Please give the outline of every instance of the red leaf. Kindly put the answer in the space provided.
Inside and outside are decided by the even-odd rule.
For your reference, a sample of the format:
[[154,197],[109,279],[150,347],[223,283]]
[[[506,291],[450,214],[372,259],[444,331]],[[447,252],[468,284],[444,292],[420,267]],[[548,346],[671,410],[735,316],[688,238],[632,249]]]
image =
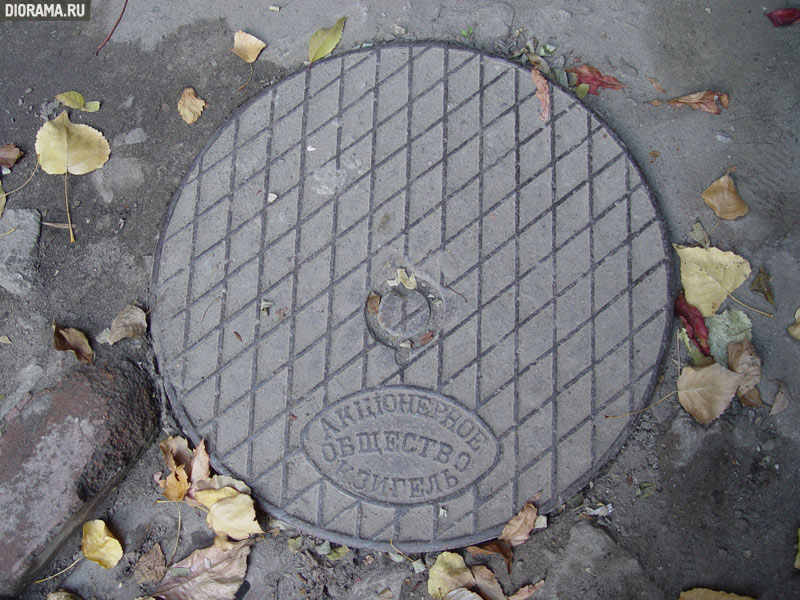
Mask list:
[[800,8],[785,8],[774,10],[766,15],[775,27],[782,27],[800,23]]
[[702,353],[706,356],[710,356],[710,348],[708,342],[708,330],[699,309],[687,302],[683,290],[681,290],[675,302],[675,314],[680,318],[689,338],[695,342]]
[[578,78],[577,85],[584,84],[589,85],[589,93],[598,95],[597,88],[621,89],[626,87],[622,83],[612,76],[604,75],[596,68],[586,64],[565,70],[576,74]]

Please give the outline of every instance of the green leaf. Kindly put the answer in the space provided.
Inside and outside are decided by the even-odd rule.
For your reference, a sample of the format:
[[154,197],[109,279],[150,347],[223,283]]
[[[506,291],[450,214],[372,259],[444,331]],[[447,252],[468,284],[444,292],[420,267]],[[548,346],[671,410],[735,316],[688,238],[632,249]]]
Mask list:
[[86,102],[82,94],[76,91],[68,91],[63,93],[56,95],[55,99],[67,107],[81,110],[87,112],[95,112],[99,110],[100,106],[100,101],[94,101]]
[[711,353],[715,360],[723,366],[727,366],[727,346],[729,342],[738,342],[745,339],[752,340],[752,322],[744,312],[734,309],[727,309],[721,313],[705,319],[709,332],[708,339]]
[[644,499],[654,494],[656,490],[655,484],[648,482],[641,482],[636,491],[636,497]]
[[581,84],[576,86],[574,91],[576,96],[580,99],[584,98],[587,94],[590,88],[589,84]]
[[332,52],[340,42],[347,17],[342,17],[331,27],[317,30],[312,36],[309,42],[309,62],[312,63],[322,58]]
[[548,44],[543,44],[537,49],[537,53],[541,56],[552,56],[556,50],[555,46]]
[[567,75],[569,86],[570,87],[575,87],[578,82],[578,77],[576,73],[572,72],[568,72]]
[[557,82],[564,87],[568,87],[568,80],[566,72],[562,69],[557,67],[552,67],[552,71],[555,76]]
[[289,548],[292,553],[297,553],[302,547],[303,540],[302,536],[297,536],[289,539],[287,543]]
[[349,551],[349,547],[345,545],[331,549],[326,555],[327,558],[332,561],[338,560],[345,556]]

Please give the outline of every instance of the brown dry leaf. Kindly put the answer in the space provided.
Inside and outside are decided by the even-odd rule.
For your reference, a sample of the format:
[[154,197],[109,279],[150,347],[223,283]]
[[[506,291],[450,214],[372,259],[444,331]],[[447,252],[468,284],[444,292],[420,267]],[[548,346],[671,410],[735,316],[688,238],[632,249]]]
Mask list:
[[253,63],[257,58],[260,52],[268,45],[258,38],[239,29],[234,36],[234,46],[229,50],[248,63]]
[[110,146],[101,132],[85,124],[75,124],[70,121],[67,111],[64,111],[54,119],[45,123],[37,133],[35,147],[39,162],[43,170],[49,174],[65,174],[82,175],[100,168],[106,163],[110,155]]
[[231,543],[216,537],[213,546],[195,551],[186,558],[169,568],[154,594],[165,600],[197,600],[201,598],[213,598],[217,600],[232,600],[244,580],[247,568],[247,558],[254,540],[247,540]]
[[729,294],[733,293],[748,277],[751,269],[748,261],[732,252],[724,251],[714,247],[709,248],[689,247],[672,244],[681,261],[681,279],[685,292],[686,300],[699,309],[704,317],[712,317]]
[[47,594],[46,600],[84,600],[80,596],[71,593],[64,590],[58,590]]
[[[762,373],[761,360],[752,344],[748,338],[738,342],[731,342],[727,344],[728,367],[731,371],[744,375],[737,390],[737,396],[741,398],[753,391],[758,392],[756,385],[760,382]],[[750,406],[761,406],[761,401],[760,395],[750,394],[745,398]]]
[[754,388],[738,397],[741,404],[752,407],[758,407],[763,405],[763,400],[762,400],[760,392],[758,388]]
[[543,587],[545,583],[544,578],[535,584],[529,584],[521,588],[515,593],[508,597],[508,600],[526,600],[532,596]]
[[794,315],[795,322],[787,328],[789,334],[796,339],[800,340],[800,308],[798,308]]
[[378,600],[394,600],[394,595],[390,588],[385,588],[380,592],[377,595]]
[[255,512],[253,500],[250,496],[236,492],[233,496],[221,499],[211,504],[207,518],[207,524],[219,536],[225,535],[237,540],[242,540],[253,534],[264,533],[255,519]]
[[442,600],[453,590],[460,588],[467,588],[474,587],[476,583],[474,576],[466,565],[462,556],[452,552],[442,552],[437,558],[429,573],[428,586],[428,593],[435,600]]
[[517,546],[525,542],[530,537],[530,533],[534,527],[536,518],[538,514],[537,508],[531,503],[526,503],[520,511],[507,522],[499,537],[500,540],[507,540],[511,546]]
[[206,451],[204,439],[201,439],[200,443],[194,450],[191,462],[190,477],[190,481],[193,485],[193,487],[199,482],[208,479],[210,476],[210,458],[207,451]]
[[696,588],[682,592],[677,600],[755,600],[754,598],[720,591],[715,591],[705,588]]
[[53,344],[55,349],[59,351],[71,351],[80,362],[91,364],[94,358],[94,353],[85,334],[74,328],[60,328],[54,325],[53,330]]
[[8,144],[9,145],[0,146],[0,166],[11,169],[14,165],[24,154],[21,150],[14,145]]
[[487,567],[483,565],[477,565],[470,568],[477,584],[477,589],[479,596],[485,600],[506,600],[506,596],[494,573]]
[[120,543],[113,535],[104,521],[98,519],[84,523],[82,530],[82,536],[81,549],[85,557],[107,569],[114,567],[123,556],[123,551]]
[[727,173],[715,181],[700,194],[704,201],[714,212],[720,219],[733,220],[745,215],[749,212],[749,206],[742,200],[730,175],[735,169],[735,167],[728,169]]
[[189,488],[188,476],[187,476],[184,465],[179,465],[175,466],[173,462],[173,470],[165,479],[158,482],[163,491],[165,497],[171,501],[179,501],[183,500]]
[[198,97],[194,89],[190,87],[186,87],[183,91],[177,105],[178,110],[183,120],[188,124],[192,124],[198,120],[203,110],[207,105],[206,101]]
[[539,116],[540,120],[546,123],[550,120],[551,109],[550,104],[549,84],[547,80],[539,71],[535,66],[531,71],[532,79],[536,89],[536,98],[539,100],[541,108]]
[[774,298],[773,298],[770,286],[770,275],[764,271],[763,267],[759,267],[757,275],[751,283],[750,286],[750,290],[760,294],[771,304],[775,306]]
[[646,78],[652,85],[655,90],[660,93],[666,93],[665,89],[663,87],[658,80],[654,77],[646,76]]
[[770,416],[779,414],[785,410],[791,400],[791,397],[786,383],[780,380],[774,380],[778,387],[778,390],[775,395],[773,402],[772,408],[770,412]]
[[718,363],[703,367],[695,367],[687,366],[683,368],[677,382],[678,395],[681,405],[700,423],[707,424],[719,417],[728,407],[740,383],[744,376],[733,372],[723,367]]
[[162,550],[160,544],[156,543],[152,548],[137,561],[134,573],[135,580],[141,584],[149,584],[158,582],[164,577],[166,570],[166,561]]
[[503,557],[509,574],[511,573],[513,554],[510,544],[505,540],[496,539],[485,542],[479,545],[469,546],[465,549],[473,555],[482,554],[498,554]]
[[147,329],[146,314],[141,308],[129,304],[121,311],[114,318],[110,329],[105,330],[98,336],[97,340],[102,343],[106,343],[112,345],[124,338],[136,338],[141,337],[145,334]]
[[[713,114],[721,114],[720,106],[726,110],[729,105],[729,97],[727,93],[723,93],[707,90],[671,99],[667,102],[672,106],[679,107],[686,105],[690,106],[694,110],[701,110]],[[657,100],[650,103],[656,105],[660,105],[661,103],[656,104]]]

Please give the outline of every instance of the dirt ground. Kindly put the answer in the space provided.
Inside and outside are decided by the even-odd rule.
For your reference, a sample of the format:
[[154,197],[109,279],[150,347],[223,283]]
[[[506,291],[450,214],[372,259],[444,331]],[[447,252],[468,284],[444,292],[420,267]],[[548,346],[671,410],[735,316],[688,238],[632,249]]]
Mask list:
[[[77,327],[95,337],[129,301],[148,307],[153,254],[170,198],[205,141],[247,100],[281,77],[301,67],[309,34],[343,15],[350,15],[341,50],[392,40],[402,28],[404,38],[464,44],[503,56],[532,36],[551,42],[568,63],[584,61],[618,77],[628,88],[586,99],[628,146],[654,192],[674,243],[688,243],[691,226],[699,218],[708,230],[716,223],[698,193],[733,165],[740,193],[752,210],[744,219],[718,223],[711,240],[771,272],[776,309],[742,286],[741,300],[775,314],[772,320],[753,313],[753,342],[764,363],[761,395],[771,404],[781,379],[795,399],[784,413],[769,417],[769,406],[750,408],[735,402],[713,425],[701,426],[672,397],[645,412],[626,445],[586,488],[549,517],[549,525],[516,550],[510,577],[498,557],[468,560],[490,564],[508,592],[545,577],[547,585],[535,598],[632,599],[676,599],[682,590],[703,586],[769,600],[800,598],[800,572],[793,568],[800,517],[800,344],[785,333],[800,302],[800,199],[797,192],[799,27],[772,28],[759,5],[743,0],[703,3],[588,0],[560,5],[525,1],[363,2],[336,0],[321,7],[306,0],[290,0],[275,14],[241,3],[132,3],[111,42],[95,58],[94,51],[118,15],[118,4],[94,2],[88,23],[0,23],[0,144],[17,143],[27,154],[1,182],[7,191],[22,184],[35,166],[34,138],[44,119],[55,117],[54,94],[74,89],[103,102],[100,112],[71,116],[102,131],[111,143],[112,158],[100,172],[69,178],[69,195],[77,241],[72,245],[63,230],[43,226],[38,245],[38,287],[23,298],[0,289],[0,333],[14,341],[0,348],[2,415],[27,391],[52,385],[75,359],[51,350],[51,322]],[[84,560],[60,578],[30,587],[21,597],[32,600],[61,587],[87,598],[131,599],[153,590],[132,578],[135,561],[156,542],[177,560],[212,541],[201,514],[184,506],[179,531],[176,506],[154,502],[161,497],[152,475],[164,468],[155,443],[95,513],[118,532],[126,552],[119,566],[107,571]],[[274,531],[255,543],[240,598],[373,598],[386,587],[399,599],[427,598],[425,576],[381,553],[353,550],[334,563],[313,551],[321,541],[306,536],[302,552],[290,553],[286,542],[301,532]],[[23,190],[8,197],[8,208],[38,208],[44,221],[65,221],[62,179],[39,172]],[[704,89],[724,90],[731,94],[731,107],[720,116],[644,103]],[[250,72],[229,50],[234,30],[244,27],[270,44],[255,65],[255,78],[242,93],[235,92]],[[147,343],[127,341],[113,347],[95,344],[98,356],[137,362],[158,375]],[[210,103],[198,122],[188,127],[178,117],[174,103],[188,84]],[[672,341],[653,400],[673,392],[684,351]],[[47,569],[56,572],[77,558],[81,541],[76,533]],[[614,505],[608,517],[581,518],[585,506]],[[163,436],[179,432],[163,397]],[[657,95],[645,76],[657,76],[669,95]],[[475,32],[467,38],[459,32],[471,24]]]

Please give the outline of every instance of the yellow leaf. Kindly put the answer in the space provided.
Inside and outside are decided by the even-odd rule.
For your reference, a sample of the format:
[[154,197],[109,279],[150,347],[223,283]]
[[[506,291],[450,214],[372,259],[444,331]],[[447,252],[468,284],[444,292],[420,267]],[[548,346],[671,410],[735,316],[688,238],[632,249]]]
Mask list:
[[165,480],[159,481],[159,485],[163,489],[165,497],[171,501],[179,501],[183,500],[189,488],[188,477],[186,473],[184,465],[178,465],[167,477]]
[[100,106],[100,101],[92,101],[86,102],[82,94],[76,91],[69,91],[56,95],[55,99],[68,107],[78,109],[87,112],[95,112],[99,110]]
[[740,198],[730,174],[736,168],[731,168],[725,175],[715,181],[700,194],[705,202],[715,213],[720,219],[732,220],[748,214],[749,209],[748,205]]
[[190,87],[186,87],[183,91],[177,105],[179,113],[184,121],[188,124],[192,124],[198,120],[203,110],[207,105],[206,101],[198,97],[194,89]]
[[6,199],[7,195],[4,191],[2,187],[2,184],[0,182],[0,217],[2,217],[6,204]]
[[450,591],[460,588],[474,587],[476,583],[474,576],[466,565],[462,556],[452,552],[443,552],[437,558],[429,573],[428,590],[429,595],[436,600],[442,600]]
[[341,40],[343,30],[347,17],[342,17],[331,27],[317,30],[312,36],[309,42],[309,53],[308,51],[309,62],[312,63],[322,58],[334,50]]
[[237,493],[232,496],[218,500],[211,505],[207,517],[207,524],[220,536],[227,536],[236,540],[242,540],[253,534],[263,533],[255,518],[255,511],[252,497],[243,494]]
[[101,520],[95,520],[84,523],[83,527],[83,534],[81,548],[83,553],[86,558],[101,565],[106,569],[114,567],[123,555],[123,551],[120,542],[116,539],[108,528],[105,522]]
[[722,302],[747,279],[751,270],[749,262],[741,256],[715,248],[688,247],[673,245],[680,259],[681,265],[681,278],[687,302],[698,308],[704,317],[709,317],[715,314]]
[[720,591],[715,591],[705,588],[694,588],[694,589],[682,592],[677,600],[755,600],[754,598]]
[[94,353],[84,333],[74,328],[60,328],[53,326],[53,344],[55,349],[59,351],[71,351],[80,362],[93,363]]
[[717,418],[727,409],[738,387],[744,376],[733,372],[723,367],[718,363],[703,367],[694,367],[688,366],[683,368],[677,382],[679,401],[686,411],[702,424],[708,424]]
[[800,340],[800,308],[798,308],[794,316],[795,322],[787,328],[789,334],[796,339]]
[[239,493],[231,487],[224,487],[219,489],[209,489],[195,492],[195,499],[201,504],[209,508],[217,502],[223,499],[235,496]]
[[534,526],[538,512],[535,506],[531,503],[526,503],[520,511],[506,523],[500,535],[499,539],[508,541],[512,546],[517,546],[525,542],[530,537],[530,533]]
[[231,51],[247,63],[253,63],[257,58],[261,51],[266,47],[266,43],[256,37],[239,29],[234,36],[234,45]]
[[43,125],[37,133],[35,147],[41,168],[49,174],[68,174],[79,175],[91,172],[102,167],[110,156],[110,147],[104,136],[97,130],[85,124],[72,124],[65,110],[59,116]]
[[215,475],[209,478],[202,478],[193,483],[193,488],[197,491],[216,489],[220,489],[227,486],[231,487],[240,492],[246,494],[251,494],[251,489],[245,483],[240,480],[231,477],[220,475]]

